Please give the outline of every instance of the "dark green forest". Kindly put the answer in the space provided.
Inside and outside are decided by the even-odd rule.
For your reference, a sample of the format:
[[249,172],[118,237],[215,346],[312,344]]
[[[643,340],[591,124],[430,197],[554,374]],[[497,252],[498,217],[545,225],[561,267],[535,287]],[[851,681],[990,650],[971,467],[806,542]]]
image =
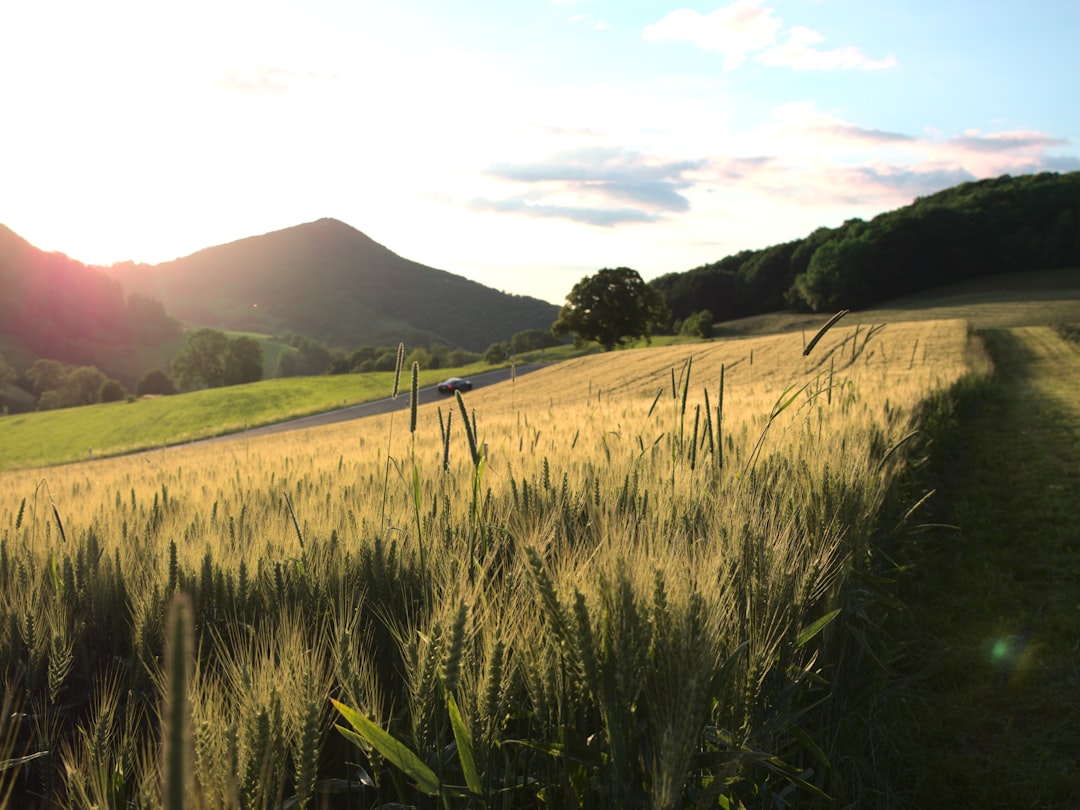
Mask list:
[[864,308],[892,298],[983,275],[1080,266],[1080,172],[999,177],[960,185],[914,201],[911,205],[882,214],[869,221],[853,219],[836,228],[820,228],[803,239],[739,253],[689,271],[662,275],[649,283],[663,295],[676,322],[707,308],[718,322],[787,308],[806,311],[829,311]]
[[46,358],[77,366],[94,365],[132,387],[144,368],[138,366],[155,347],[164,349],[182,340],[182,324],[167,313],[161,302],[139,294],[126,296],[121,284],[98,271],[62,254],[40,251],[4,226],[0,224],[0,337],[11,361],[20,356],[27,366],[35,358]]

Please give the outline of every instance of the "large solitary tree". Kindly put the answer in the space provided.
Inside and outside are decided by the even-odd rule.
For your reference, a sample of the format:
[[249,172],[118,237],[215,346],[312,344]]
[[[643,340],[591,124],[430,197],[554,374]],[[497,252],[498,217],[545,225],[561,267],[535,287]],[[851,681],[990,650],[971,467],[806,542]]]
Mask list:
[[644,337],[648,340],[655,329],[665,326],[670,316],[667,306],[658,292],[643,281],[637,271],[624,267],[614,269],[605,268],[580,280],[572,289],[552,328],[553,335],[560,338],[567,334],[573,333],[576,346],[591,340],[599,342],[609,352],[622,340]]

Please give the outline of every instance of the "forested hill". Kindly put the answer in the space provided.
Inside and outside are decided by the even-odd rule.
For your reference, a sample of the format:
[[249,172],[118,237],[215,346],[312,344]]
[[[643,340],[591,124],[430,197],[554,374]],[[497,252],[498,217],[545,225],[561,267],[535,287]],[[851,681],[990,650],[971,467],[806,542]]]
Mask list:
[[5,226],[0,225],[0,338],[9,357],[20,356],[28,362],[31,358],[45,357],[76,365],[92,364],[127,381],[140,370],[134,367],[131,359],[145,350],[164,346],[179,339],[182,333],[181,324],[167,315],[161,303],[141,295],[125,296],[120,284],[102,273],[63,254],[44,252],[28,243]]
[[837,228],[820,228],[805,238],[759,250],[747,250],[693,270],[661,276],[649,282],[663,295],[677,320],[707,308],[718,321],[787,308],[821,311],[866,307],[891,298],[981,275],[1080,266],[1080,172],[1002,177],[958,185],[867,221],[852,219]]
[[550,329],[559,308],[539,299],[503,293],[460,276],[404,259],[350,226],[331,218],[321,220],[199,251],[195,254],[159,265],[114,265],[107,271],[128,288],[162,299],[168,311],[191,325],[271,333],[292,332],[310,337],[332,346],[391,345],[403,340],[409,345],[428,345],[435,340],[477,352],[522,330],[534,328]]

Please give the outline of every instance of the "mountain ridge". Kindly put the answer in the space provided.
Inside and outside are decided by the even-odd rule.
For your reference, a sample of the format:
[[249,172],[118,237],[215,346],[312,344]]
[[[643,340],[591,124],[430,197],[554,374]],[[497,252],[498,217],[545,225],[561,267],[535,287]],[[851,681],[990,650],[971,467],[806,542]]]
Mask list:
[[190,324],[243,331],[296,332],[337,347],[395,343],[431,344],[434,340],[477,351],[526,328],[550,328],[559,308],[534,298],[500,292],[464,277],[406,259],[355,228],[335,219],[326,218],[206,248],[184,257],[154,265],[122,263],[100,268],[128,290],[160,299],[170,313]]

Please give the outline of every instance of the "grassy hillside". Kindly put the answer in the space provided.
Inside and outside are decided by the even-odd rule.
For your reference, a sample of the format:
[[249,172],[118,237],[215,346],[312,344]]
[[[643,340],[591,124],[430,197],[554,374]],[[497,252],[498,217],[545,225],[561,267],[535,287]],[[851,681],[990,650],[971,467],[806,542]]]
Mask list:
[[155,266],[116,265],[105,270],[129,290],[137,290],[161,299],[170,313],[188,323],[228,330],[303,334],[333,346],[394,345],[403,340],[410,345],[426,345],[436,340],[478,352],[527,328],[550,328],[558,312],[555,306],[536,299],[502,293],[465,278],[404,259],[348,225],[332,219],[322,220],[206,249],[189,256]]
[[[5,439],[0,448],[0,469],[48,465],[170,445],[227,433],[389,396],[394,374],[384,373],[287,378],[193,392],[187,394],[7,416],[0,420]],[[424,371],[420,378],[422,386],[433,384],[446,376],[446,371]]]
[[[974,329],[1005,328],[1019,326],[1080,323],[1080,267],[1054,270],[991,275],[943,286],[849,313],[844,321],[870,324],[958,318],[968,321]],[[821,320],[821,315],[783,311],[716,323],[715,332],[720,337],[748,336],[791,331],[813,331]]]

